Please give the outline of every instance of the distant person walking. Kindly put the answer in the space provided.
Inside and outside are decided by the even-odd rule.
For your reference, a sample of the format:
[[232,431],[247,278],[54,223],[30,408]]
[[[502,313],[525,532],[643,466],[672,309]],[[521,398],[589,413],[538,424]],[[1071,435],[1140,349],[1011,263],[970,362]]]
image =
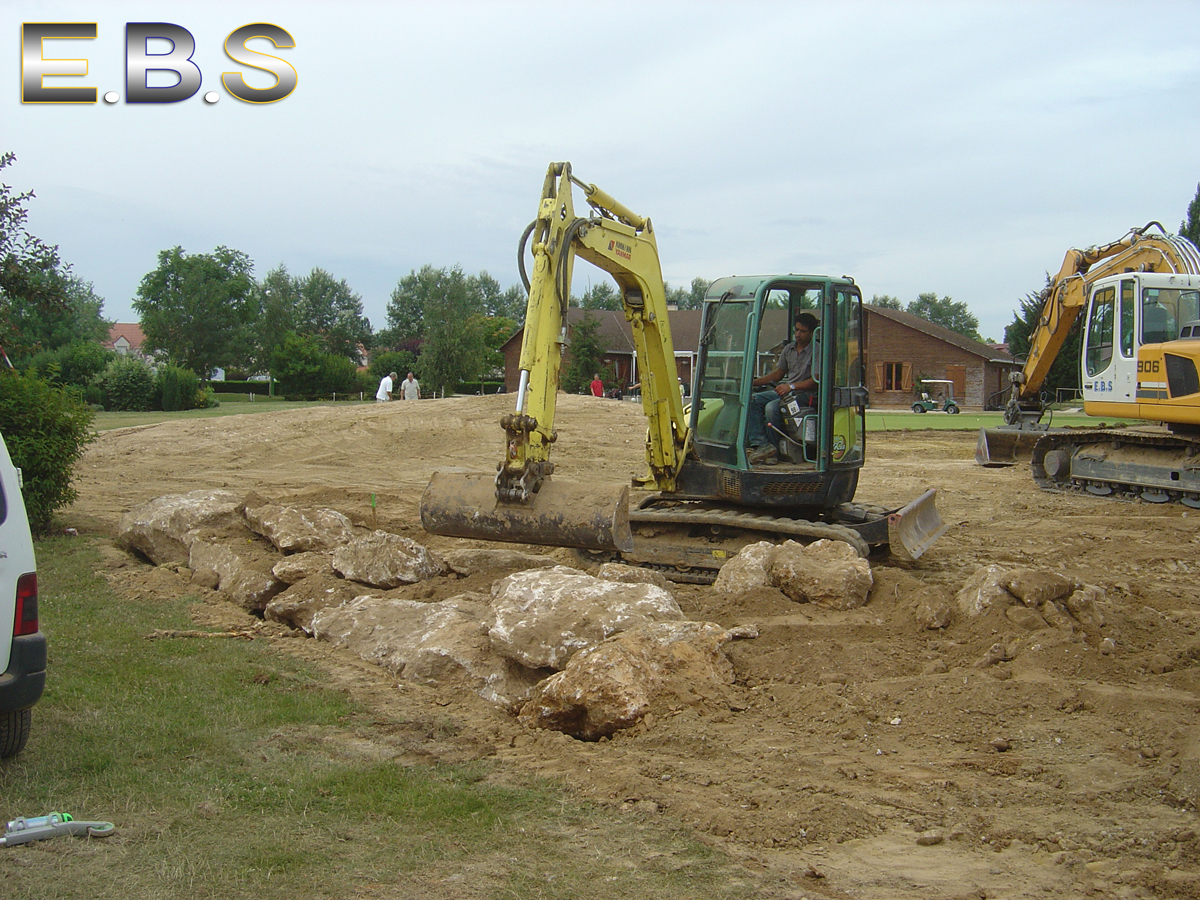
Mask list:
[[401,384],[401,396],[403,400],[416,400],[420,399],[420,392],[419,383],[415,378],[413,372],[408,372],[406,378]]
[[589,386],[591,395],[595,397],[604,397],[604,389],[603,384],[598,374],[594,374],[593,380]]
[[392,372],[382,378],[375,398],[377,402],[387,402],[391,400],[395,381],[398,377],[396,372]]

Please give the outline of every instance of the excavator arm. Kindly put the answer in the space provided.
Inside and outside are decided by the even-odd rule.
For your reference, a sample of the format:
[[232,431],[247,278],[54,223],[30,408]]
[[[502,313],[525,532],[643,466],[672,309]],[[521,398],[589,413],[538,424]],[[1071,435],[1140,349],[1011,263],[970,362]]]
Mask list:
[[[1158,222],[1150,222],[1144,227],[1133,229],[1117,241],[1098,247],[1068,250],[1060,269],[1040,295],[1043,303],[1037,327],[1031,337],[1031,345],[1023,371],[1014,374],[1005,419],[1009,425],[1035,424],[1042,418],[1044,407],[1039,398],[1040,390],[1078,315],[1087,305],[1090,286],[1099,278],[1123,272],[1200,272],[1200,258],[1190,242],[1167,233]],[[1155,225],[1162,234],[1146,234]]]
[[[515,413],[501,419],[506,436],[506,452],[496,480],[497,498],[505,502],[527,503],[553,469],[548,457],[556,436],[554,425],[566,311],[568,307],[574,262],[576,255],[611,275],[618,285],[626,318],[631,324],[642,387],[642,402],[649,424],[646,452],[649,473],[645,480],[659,490],[672,491],[690,439],[678,389],[664,287],[655,236],[649,218],[639,216],[595,186],[574,179],[569,163],[552,163],[547,173],[537,217],[531,228],[533,264],[519,367],[520,375]],[[580,186],[595,214],[587,218],[575,216],[571,185]],[[520,250],[523,263],[525,239]]]
[[[515,411],[501,418],[506,444],[494,480],[484,475],[436,472],[422,498],[421,517],[426,531],[453,536],[609,550],[629,550],[633,544],[629,520],[629,485],[588,485],[552,479],[551,447],[556,441],[556,405],[573,268],[577,256],[612,275],[619,288],[627,320],[631,323],[642,387],[643,408],[649,422],[646,450],[649,473],[638,483],[662,491],[673,492],[691,440],[678,387],[664,288],[655,236],[649,218],[639,216],[596,187],[577,180],[566,162],[549,165],[536,218],[521,238],[518,259],[528,295]],[[594,213],[586,218],[575,215],[571,186],[581,187]],[[525,277],[525,246],[532,237],[533,275]]]

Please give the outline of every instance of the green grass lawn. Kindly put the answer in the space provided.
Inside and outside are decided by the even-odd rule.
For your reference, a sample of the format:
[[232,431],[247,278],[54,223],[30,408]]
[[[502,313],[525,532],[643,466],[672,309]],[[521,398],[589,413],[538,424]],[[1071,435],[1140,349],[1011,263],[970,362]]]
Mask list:
[[[81,820],[112,821],[118,831],[104,840],[68,836],[0,849],[0,896],[44,900],[119,898],[150,900],[401,897],[542,898],[753,897],[747,874],[685,834],[664,825],[643,825],[578,801],[554,785],[506,780],[490,765],[406,764],[397,759],[396,733],[437,734],[450,727],[439,709],[428,722],[388,722],[330,684],[320,668],[284,654],[265,639],[147,637],[158,629],[195,629],[188,610],[194,599],[130,599],[115,593],[98,574],[99,554],[83,537],[46,539],[37,545],[41,624],[49,639],[48,685],[34,712],[31,739],[22,755],[0,762],[0,822],[59,811]],[[439,886],[458,878],[463,891],[447,893]]]

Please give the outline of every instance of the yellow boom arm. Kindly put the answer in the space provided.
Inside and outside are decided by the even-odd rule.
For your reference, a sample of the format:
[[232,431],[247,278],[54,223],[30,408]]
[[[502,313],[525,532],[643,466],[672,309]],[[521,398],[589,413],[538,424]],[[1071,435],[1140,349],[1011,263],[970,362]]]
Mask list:
[[[495,482],[499,501],[526,503],[554,469],[548,454],[555,439],[555,410],[574,260],[577,255],[611,275],[619,287],[627,320],[631,323],[642,386],[643,409],[649,421],[646,455],[650,471],[646,480],[660,490],[672,490],[688,446],[689,436],[678,386],[658,250],[650,219],[636,214],[593,185],[574,179],[569,163],[552,163],[548,169],[536,220],[531,227],[533,264],[520,360],[520,381],[515,412],[500,420],[506,434],[506,451]],[[571,184],[579,185],[595,213],[586,219],[575,216]]]
[[[1122,272],[1200,273],[1200,257],[1190,241],[1166,233],[1156,221],[1132,230],[1119,240],[1103,246],[1069,250],[1059,271],[1042,294],[1043,303],[1038,326],[1031,338],[1031,347],[1022,372],[1014,378],[1012,408],[1014,401],[1028,401],[1036,397],[1078,314],[1087,304],[1089,286],[1099,278]],[[1145,234],[1151,226],[1157,226],[1162,235]]]

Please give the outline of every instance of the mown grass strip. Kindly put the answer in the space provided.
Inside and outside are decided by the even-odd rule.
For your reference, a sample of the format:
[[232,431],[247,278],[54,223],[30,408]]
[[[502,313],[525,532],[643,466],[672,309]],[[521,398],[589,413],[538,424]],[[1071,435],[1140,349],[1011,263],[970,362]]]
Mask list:
[[0,896],[48,900],[244,898],[461,897],[485,898],[740,897],[754,894],[744,872],[681,832],[627,821],[575,801],[551,785],[506,786],[489,766],[404,765],[383,753],[350,753],[350,745],[390,747],[373,714],[327,684],[321,670],[275,651],[267,641],[230,639],[146,639],[154,630],[191,629],[188,597],[169,601],[120,597],[97,575],[98,553],[82,539],[56,538],[38,544],[41,619],[50,641],[49,681],[24,754],[0,764],[0,821],[57,810],[117,824],[118,834],[103,840],[68,837],[0,849]]

